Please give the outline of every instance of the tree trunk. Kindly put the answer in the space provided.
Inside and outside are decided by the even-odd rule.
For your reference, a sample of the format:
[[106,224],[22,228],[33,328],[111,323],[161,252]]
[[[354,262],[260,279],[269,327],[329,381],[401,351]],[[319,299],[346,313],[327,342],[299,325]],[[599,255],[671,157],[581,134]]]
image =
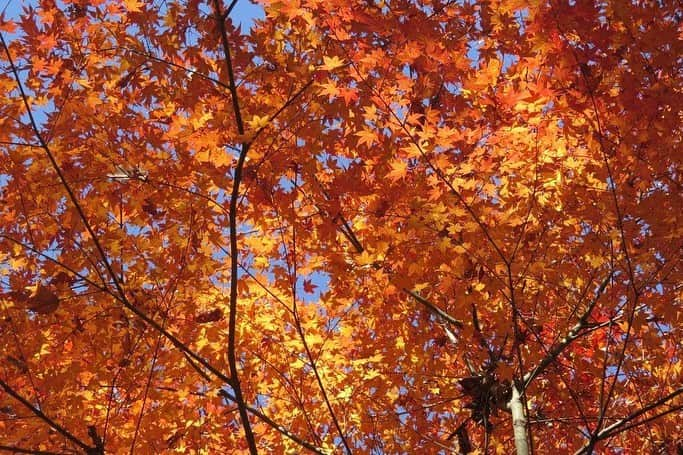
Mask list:
[[516,452],[517,455],[529,455],[527,432],[526,423],[526,418],[523,404],[521,400],[521,394],[518,385],[513,382],[512,387],[512,396],[509,404],[512,415],[513,429]]

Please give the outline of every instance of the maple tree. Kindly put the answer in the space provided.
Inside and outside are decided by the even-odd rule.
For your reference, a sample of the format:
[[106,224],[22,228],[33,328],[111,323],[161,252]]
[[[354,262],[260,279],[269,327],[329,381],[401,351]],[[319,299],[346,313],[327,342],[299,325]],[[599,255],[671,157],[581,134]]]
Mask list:
[[306,452],[327,453],[672,453],[683,450],[683,341],[682,198],[683,12],[676,1],[498,0],[262,0],[265,16],[243,33],[231,15],[237,1],[41,1],[0,22],[0,449],[26,453]]

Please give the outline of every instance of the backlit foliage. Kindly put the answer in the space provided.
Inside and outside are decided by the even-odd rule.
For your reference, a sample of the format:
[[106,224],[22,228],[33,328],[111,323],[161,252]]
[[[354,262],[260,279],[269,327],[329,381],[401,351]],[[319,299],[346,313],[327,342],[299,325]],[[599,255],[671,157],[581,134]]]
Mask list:
[[59,453],[255,453],[448,453],[509,453],[515,450],[507,402],[512,384],[523,390],[530,448],[536,453],[625,453],[675,453],[683,439],[682,164],[683,11],[676,0],[324,0],[262,0],[265,17],[241,29],[230,4],[221,1],[40,1],[0,23],[0,447]]

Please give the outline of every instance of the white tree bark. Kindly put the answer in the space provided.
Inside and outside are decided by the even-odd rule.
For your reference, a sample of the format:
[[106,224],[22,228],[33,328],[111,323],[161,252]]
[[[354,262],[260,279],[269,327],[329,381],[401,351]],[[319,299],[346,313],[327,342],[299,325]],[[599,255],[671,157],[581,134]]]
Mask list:
[[516,452],[517,455],[527,455],[529,454],[526,419],[524,407],[521,398],[521,394],[517,385],[513,381],[512,386],[512,396],[509,403],[510,409],[512,414],[513,430]]

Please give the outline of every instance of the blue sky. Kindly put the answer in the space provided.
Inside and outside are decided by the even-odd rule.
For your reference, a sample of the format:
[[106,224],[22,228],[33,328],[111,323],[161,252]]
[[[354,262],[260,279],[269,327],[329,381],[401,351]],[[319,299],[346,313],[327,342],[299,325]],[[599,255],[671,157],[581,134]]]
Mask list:
[[233,21],[237,24],[241,24],[242,32],[246,33],[248,29],[252,24],[254,19],[263,18],[264,16],[263,8],[259,5],[253,3],[249,0],[239,0],[231,15],[233,17]]

